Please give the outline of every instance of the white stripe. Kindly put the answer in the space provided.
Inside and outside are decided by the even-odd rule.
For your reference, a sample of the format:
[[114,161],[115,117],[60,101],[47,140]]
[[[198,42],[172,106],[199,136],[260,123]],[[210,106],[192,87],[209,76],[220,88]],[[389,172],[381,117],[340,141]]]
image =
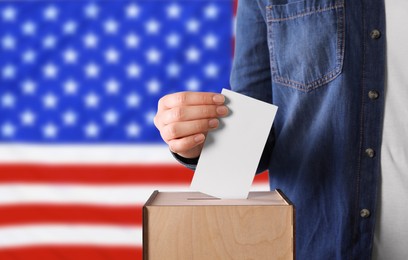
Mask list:
[[129,246],[136,247],[142,245],[142,231],[141,227],[129,226],[86,225],[20,225],[16,226],[0,227],[0,248],[24,246],[45,245],[89,245],[112,246]]
[[83,204],[108,205],[118,205],[122,206],[127,205],[144,204],[154,190],[169,191],[184,191],[188,189],[188,186],[176,185],[170,185],[166,186],[162,185],[147,186],[137,185],[98,185],[96,186],[86,185],[36,184],[2,184],[0,187],[0,204],[5,205],[19,203],[34,203]]
[[11,144],[7,145],[2,144],[0,147],[0,163],[37,163],[60,164],[125,164],[152,163],[156,164],[161,163],[177,163],[166,145],[46,145]]
[[267,180],[264,184],[264,182],[255,184],[252,184],[250,191],[268,191],[270,190],[269,183]]
[[[50,185],[40,184],[2,184],[0,187],[0,205],[20,204],[34,204],[38,203],[43,204],[84,204],[117,206],[134,205],[143,205],[155,190],[164,191],[189,191],[189,185],[153,185],[149,186],[137,185],[100,185],[96,186],[84,185],[68,185],[54,184]],[[256,191],[267,191],[269,188],[267,184],[258,184],[252,186],[251,190]]]

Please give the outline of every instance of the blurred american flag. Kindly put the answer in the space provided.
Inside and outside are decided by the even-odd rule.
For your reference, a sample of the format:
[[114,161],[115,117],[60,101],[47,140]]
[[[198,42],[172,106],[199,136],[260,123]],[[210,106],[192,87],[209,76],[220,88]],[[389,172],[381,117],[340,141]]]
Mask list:
[[[183,90],[220,92],[221,88],[227,87],[231,63],[234,15],[234,0],[100,0],[96,1],[78,0],[41,1],[21,0],[17,1],[0,1],[0,259],[140,259],[142,248],[142,230],[141,207],[154,190],[187,190],[193,173],[176,164],[152,123],[158,99],[165,94]],[[255,188],[267,189],[266,179],[262,177]]]

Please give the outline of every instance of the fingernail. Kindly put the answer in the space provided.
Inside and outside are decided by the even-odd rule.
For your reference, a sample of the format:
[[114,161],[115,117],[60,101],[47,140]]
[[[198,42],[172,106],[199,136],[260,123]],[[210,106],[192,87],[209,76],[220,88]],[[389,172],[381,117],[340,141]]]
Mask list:
[[209,125],[212,129],[213,128],[217,127],[219,122],[218,123],[218,119],[212,119],[210,120],[209,121]]
[[225,99],[225,98],[222,94],[218,94],[213,96],[213,101],[218,104],[220,104],[224,103]]
[[204,135],[201,134],[196,136],[195,135],[194,140],[197,144],[198,143],[202,142],[204,139],[205,138]]
[[226,115],[228,112],[228,108],[225,106],[220,106],[216,108],[216,110],[217,114],[222,115]]

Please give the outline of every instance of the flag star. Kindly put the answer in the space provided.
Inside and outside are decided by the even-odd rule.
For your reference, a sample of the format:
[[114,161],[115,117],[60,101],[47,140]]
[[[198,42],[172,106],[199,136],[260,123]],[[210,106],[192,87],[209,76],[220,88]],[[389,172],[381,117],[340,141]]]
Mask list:
[[119,59],[120,54],[119,53],[116,49],[112,48],[108,49],[105,53],[105,58],[108,64],[109,63],[117,63]]
[[191,47],[188,49],[187,50],[185,54],[186,55],[187,61],[191,62],[195,62],[199,61],[201,55],[200,51],[196,48],[195,47]]
[[22,124],[26,126],[30,126],[33,125],[35,120],[36,120],[36,116],[33,112],[29,110],[26,110],[22,113],[21,113],[20,117]]
[[52,123],[49,123],[44,126],[43,126],[42,130],[43,132],[43,136],[46,138],[53,138],[57,137],[58,131],[58,129],[56,125]]
[[156,34],[158,33],[160,28],[160,24],[157,20],[151,19],[150,20],[146,22],[145,26],[147,33],[152,34]]
[[119,25],[118,22],[113,19],[111,19],[107,20],[104,24],[104,28],[106,33],[110,34],[114,34],[117,33]]
[[99,7],[93,3],[91,3],[87,5],[84,10],[85,14],[85,16],[92,19],[92,18],[96,18],[98,16],[99,12]]
[[98,137],[100,130],[98,125],[92,122],[89,122],[84,128],[85,133],[86,137],[90,138],[94,138]]
[[118,113],[114,110],[110,109],[112,110],[107,111],[104,115],[104,117],[105,123],[109,125],[116,124],[118,119]]
[[150,111],[146,113],[145,116],[145,120],[147,124],[152,125],[154,124],[154,118],[156,114],[156,112],[154,111]]
[[128,5],[126,8],[125,13],[126,11],[126,16],[129,18],[135,18],[139,17],[140,11],[139,5],[138,7],[137,5],[133,3],[133,4]]
[[166,42],[169,47],[178,47],[180,43],[180,36],[176,33],[172,33],[166,37]]
[[187,31],[191,33],[197,33],[199,31],[200,25],[199,21],[198,21],[195,19],[191,19],[187,21],[186,24]]
[[5,8],[2,13],[3,20],[8,21],[14,21],[16,17],[16,11],[13,7],[9,6]]
[[152,79],[147,82],[147,88],[149,93],[152,94],[157,94],[160,90],[160,82],[156,79]]
[[125,43],[128,48],[136,48],[138,47],[140,43],[140,39],[137,35],[133,33],[128,33],[130,34],[126,35],[125,39]]
[[76,32],[77,28],[77,23],[74,21],[71,20],[64,23],[63,28],[63,32],[66,34],[74,34]]
[[154,63],[156,64],[160,62],[161,56],[161,52],[154,48],[150,48],[146,53],[146,57],[149,63]]
[[10,79],[14,78],[16,73],[16,69],[13,65],[9,64],[7,65],[5,65],[2,70],[2,77],[5,79]]
[[68,49],[67,49],[63,52],[63,56],[65,63],[69,64],[76,63],[78,56],[77,52],[74,49],[70,48]]
[[46,48],[51,48],[55,47],[56,41],[57,41],[56,37],[53,36],[53,35],[50,35],[46,36],[43,40],[43,47]]
[[211,19],[217,18],[219,12],[218,7],[213,4],[208,5],[205,9],[204,12],[205,17]]
[[137,124],[133,122],[129,123],[126,127],[126,132],[128,137],[132,138],[137,137],[139,136],[141,131],[141,127]]
[[135,63],[132,63],[128,65],[126,69],[127,70],[127,74],[129,78],[136,78],[140,77],[141,71],[141,67]]
[[88,78],[97,78],[99,75],[100,71],[100,67],[95,63],[90,63],[86,65],[84,69],[85,71],[85,73]]
[[58,97],[52,93],[47,93],[43,98],[43,104],[45,108],[55,108],[57,104],[58,100]]
[[48,7],[44,10],[44,14],[43,14],[45,19],[48,20],[54,20],[58,17],[59,13],[59,10],[54,6],[50,6]]
[[167,14],[169,18],[179,18],[180,16],[181,10],[180,6],[174,3],[168,6],[166,12],[167,10]]
[[195,91],[199,90],[200,86],[200,81],[195,78],[190,78],[186,83],[187,90],[194,91]]
[[52,63],[47,63],[43,68],[43,73],[45,78],[55,78],[57,76],[58,72],[58,67]]
[[211,63],[209,64],[204,67],[204,71],[205,75],[209,78],[213,78],[218,76],[218,73],[219,69],[217,65],[213,63]]
[[2,38],[2,45],[4,49],[14,49],[16,44],[15,40],[11,35],[7,35]]
[[22,29],[23,34],[28,35],[34,35],[36,32],[36,25],[35,23],[31,21],[28,21],[24,23],[23,22]]
[[141,98],[134,92],[130,93],[126,98],[126,102],[128,107],[138,107],[141,101]]
[[92,92],[90,92],[85,96],[84,100],[86,107],[93,108],[94,108],[98,107],[99,103],[99,96]]
[[92,33],[88,33],[88,34],[84,36],[83,40],[85,45],[85,47],[89,48],[93,48],[97,47],[99,41],[98,37],[94,34]]
[[13,137],[15,135],[16,129],[14,125],[8,122],[2,125],[2,135],[5,137]]
[[21,85],[23,93],[30,95],[28,94],[34,94],[34,93],[36,90],[37,86],[35,82],[29,79],[28,79],[24,81],[23,81]]
[[211,34],[207,34],[203,39],[204,43],[204,46],[209,49],[213,49],[217,47],[218,41],[217,37],[215,35]]
[[117,94],[119,90],[120,86],[119,82],[118,81],[114,79],[111,79],[107,81],[105,85],[106,91],[107,93],[112,94]]
[[77,114],[74,112],[70,110],[66,110],[62,115],[62,119],[65,125],[70,126],[75,125],[77,120]]
[[171,77],[175,77],[179,76],[181,68],[181,66],[174,62],[173,62],[169,64],[166,69],[167,71],[168,76]]
[[35,51],[29,49],[24,52],[23,51],[22,58],[23,62],[26,63],[30,63],[34,62],[34,59],[35,61],[37,55]]
[[13,107],[15,103],[15,97],[10,93],[7,93],[3,94],[1,101],[3,107]]
[[72,79],[69,79],[63,83],[63,87],[66,94],[68,95],[72,95],[77,93],[78,87],[78,83]]

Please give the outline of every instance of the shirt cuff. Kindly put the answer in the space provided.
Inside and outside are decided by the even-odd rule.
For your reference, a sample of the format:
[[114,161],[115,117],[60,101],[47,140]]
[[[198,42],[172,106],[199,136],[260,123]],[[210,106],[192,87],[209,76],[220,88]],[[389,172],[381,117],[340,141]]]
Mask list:
[[192,170],[195,170],[199,159],[199,157],[195,158],[186,158],[179,155],[173,152],[171,152],[173,156],[175,159],[186,167]]

